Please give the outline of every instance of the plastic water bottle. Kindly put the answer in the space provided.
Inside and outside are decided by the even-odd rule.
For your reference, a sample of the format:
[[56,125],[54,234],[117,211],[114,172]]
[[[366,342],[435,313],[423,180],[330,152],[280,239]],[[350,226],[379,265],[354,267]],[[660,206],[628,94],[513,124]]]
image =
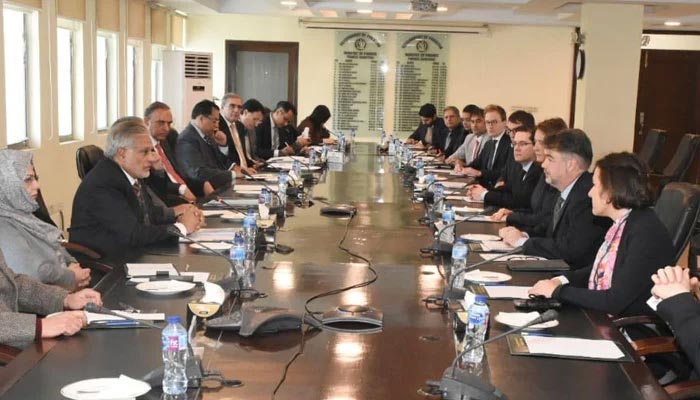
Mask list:
[[442,215],[443,228],[443,232],[439,240],[443,242],[452,243],[454,240],[455,226],[448,226],[453,224],[455,220],[455,213],[450,205],[445,205]]
[[180,395],[186,392],[188,382],[186,372],[186,364],[188,356],[188,337],[187,332],[181,324],[181,320],[179,316],[167,316],[167,325],[162,332],[162,354],[164,365],[164,372],[162,384],[163,392],[168,395]]
[[[462,238],[457,238],[457,240],[452,248],[452,266],[451,275],[454,275],[459,270],[463,268],[467,265],[467,257],[469,254],[469,248]],[[457,287],[461,287],[464,285],[459,282],[459,276],[457,276],[455,280]],[[465,273],[463,271],[460,275]]]
[[284,171],[280,171],[278,178],[278,193],[280,197],[281,202],[280,206],[284,207],[286,204],[287,194],[286,196],[287,190],[287,175]]
[[434,212],[438,213],[442,213],[444,204],[444,187],[441,183],[436,183],[431,187],[433,187],[434,199],[433,206]]
[[246,251],[251,253],[255,251],[255,247],[257,232],[257,216],[254,209],[249,209],[244,219],[243,224],[243,233],[246,247]]
[[389,138],[389,143],[388,154],[391,155],[395,155],[396,151],[396,145],[392,135],[390,133]]
[[297,177],[301,177],[302,171],[301,164],[299,160],[297,159],[295,159],[293,163],[293,170],[296,176]]
[[479,295],[475,297],[475,302],[468,308],[468,321],[464,339],[465,348],[477,345],[476,347],[464,354],[462,361],[469,372],[480,372],[484,351],[483,345],[478,345],[485,340],[489,322],[490,312],[488,305],[486,303],[486,296]]
[[425,175],[424,163],[422,158],[418,156],[416,163],[416,176],[419,181],[420,182],[424,181]]
[[245,266],[246,250],[245,241],[240,231],[237,231],[234,237],[233,244],[230,250],[230,258],[232,262],[234,270],[233,272],[239,277],[243,276],[245,271]]
[[269,219],[269,213],[270,205],[267,200],[267,196],[269,196],[269,192],[266,188],[262,188],[258,197],[258,212],[261,219]]
[[356,135],[356,130],[352,129],[350,133],[350,143],[351,145],[355,143]]
[[328,154],[328,146],[327,144],[323,144],[321,153],[320,158],[321,163],[325,163],[327,162]]
[[316,163],[316,152],[314,149],[310,149],[309,151],[308,158],[308,165],[311,166],[315,165]]
[[426,186],[431,193],[434,193],[434,187],[433,183],[435,182],[436,178],[434,174],[427,174],[425,178],[425,182],[427,186]]

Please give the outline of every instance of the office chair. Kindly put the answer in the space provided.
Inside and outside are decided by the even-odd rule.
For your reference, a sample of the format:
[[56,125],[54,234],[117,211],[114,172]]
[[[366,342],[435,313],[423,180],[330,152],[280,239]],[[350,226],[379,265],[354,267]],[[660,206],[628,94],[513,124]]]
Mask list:
[[674,182],[668,184],[663,188],[654,208],[657,215],[661,221],[667,228],[671,236],[675,251],[674,264],[678,261],[689,241],[695,227],[698,217],[700,198],[700,186],[682,182]]
[[97,146],[93,145],[88,145],[79,148],[76,153],[76,162],[77,166],[78,174],[81,180],[85,177],[90,170],[101,160],[104,158],[104,151]]
[[700,135],[685,134],[681,140],[672,159],[664,169],[661,174],[650,174],[650,177],[658,179],[658,192],[660,193],[664,186],[671,182],[675,182],[682,181],[685,177],[690,166],[694,158],[700,142]]
[[638,154],[639,159],[645,162],[651,172],[657,172],[658,168],[657,164],[667,139],[665,130],[657,129],[650,129]]

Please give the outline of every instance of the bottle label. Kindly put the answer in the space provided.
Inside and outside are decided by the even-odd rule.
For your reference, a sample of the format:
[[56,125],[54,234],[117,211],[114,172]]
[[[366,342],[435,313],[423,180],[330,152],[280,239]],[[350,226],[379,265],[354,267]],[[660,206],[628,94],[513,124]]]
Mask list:
[[478,326],[485,325],[487,316],[488,314],[483,310],[477,310],[475,309],[470,312],[468,317],[470,326]]
[[454,246],[453,249],[452,254],[452,258],[455,259],[466,259],[467,255],[467,250],[465,245],[462,249],[462,246]]
[[162,338],[163,351],[177,352],[178,351],[183,350],[187,348],[187,339],[186,335],[163,335]]

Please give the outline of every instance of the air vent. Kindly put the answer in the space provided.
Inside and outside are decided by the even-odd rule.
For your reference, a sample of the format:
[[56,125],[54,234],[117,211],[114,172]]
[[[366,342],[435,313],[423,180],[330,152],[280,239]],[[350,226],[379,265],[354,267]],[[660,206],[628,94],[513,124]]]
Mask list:
[[212,73],[211,72],[212,68],[211,63],[211,54],[186,53],[184,62],[185,64],[185,77],[188,78],[207,79],[211,78]]

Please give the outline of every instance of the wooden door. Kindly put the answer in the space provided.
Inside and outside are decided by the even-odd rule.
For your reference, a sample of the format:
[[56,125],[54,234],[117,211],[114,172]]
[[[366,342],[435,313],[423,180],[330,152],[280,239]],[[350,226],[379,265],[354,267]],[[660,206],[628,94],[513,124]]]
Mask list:
[[[667,130],[667,140],[658,163],[662,170],[673,156],[684,133],[700,133],[700,52],[667,50],[642,50],[640,67],[634,147],[635,152],[639,151],[649,130],[653,128]],[[687,181],[698,183],[700,157],[696,156],[687,176]]]

